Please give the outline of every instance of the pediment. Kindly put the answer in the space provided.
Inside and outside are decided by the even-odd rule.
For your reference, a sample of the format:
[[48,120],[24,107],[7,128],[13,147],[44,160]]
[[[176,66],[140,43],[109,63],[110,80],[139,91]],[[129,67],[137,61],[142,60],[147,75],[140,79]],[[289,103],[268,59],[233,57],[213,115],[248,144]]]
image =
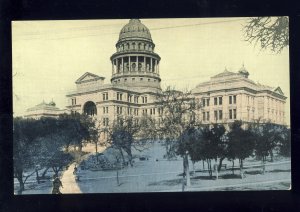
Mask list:
[[284,94],[281,88],[280,87],[276,87],[278,88],[274,89],[274,93],[275,92],[281,95],[285,95]]
[[91,72],[86,72],[86,73],[82,75],[79,79],[77,79],[75,83],[78,84],[91,81],[95,81],[100,79],[104,80],[106,78],[90,73]]

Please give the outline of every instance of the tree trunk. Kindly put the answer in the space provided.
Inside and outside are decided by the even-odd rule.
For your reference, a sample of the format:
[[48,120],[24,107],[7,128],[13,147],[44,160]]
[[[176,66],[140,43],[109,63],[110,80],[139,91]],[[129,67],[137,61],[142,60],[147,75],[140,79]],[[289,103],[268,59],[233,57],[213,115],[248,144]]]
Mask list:
[[117,168],[117,185],[119,186],[120,185],[119,180],[119,173]]
[[186,168],[186,184],[187,186],[191,186],[190,178],[189,165],[188,160],[188,156],[189,155],[185,154],[185,158]]
[[223,158],[220,158],[218,169],[218,172],[220,172],[222,166],[222,162],[225,158],[226,157],[221,157]]
[[17,170],[16,175],[17,179],[19,182],[20,187],[18,191],[18,194],[22,194],[22,193],[25,189],[23,179],[23,170]]
[[40,184],[40,178],[38,173],[38,169],[35,169],[36,175],[37,183]]
[[123,152],[121,148],[119,150],[122,158],[123,164],[125,164],[125,160]]
[[234,158],[232,161],[232,173],[234,176]]
[[50,167],[47,167],[42,174],[42,176],[40,177],[44,178],[49,168]]
[[242,159],[239,159],[240,167],[240,175],[243,180],[244,177],[243,168],[243,164]]
[[273,151],[271,149],[270,152],[271,162],[275,161],[273,159]]
[[95,146],[96,156],[97,163],[99,162],[98,153],[97,155],[98,151],[98,146],[97,142],[95,142]]
[[262,157],[263,167],[263,174],[265,174],[265,156]]
[[205,162],[206,161],[202,160],[203,170],[204,172],[205,166]]
[[193,176],[195,176],[195,162],[193,160],[192,164],[193,168]]

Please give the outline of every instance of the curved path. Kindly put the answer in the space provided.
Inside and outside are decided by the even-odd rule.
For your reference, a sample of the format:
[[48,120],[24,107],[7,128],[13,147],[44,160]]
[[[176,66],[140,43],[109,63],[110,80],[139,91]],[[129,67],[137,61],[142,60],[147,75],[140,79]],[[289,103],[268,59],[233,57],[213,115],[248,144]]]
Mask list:
[[76,163],[74,161],[69,167],[63,174],[61,178],[61,183],[62,181],[63,188],[61,188],[61,192],[62,194],[73,193],[82,193],[75,179],[75,175],[73,175],[74,168]]

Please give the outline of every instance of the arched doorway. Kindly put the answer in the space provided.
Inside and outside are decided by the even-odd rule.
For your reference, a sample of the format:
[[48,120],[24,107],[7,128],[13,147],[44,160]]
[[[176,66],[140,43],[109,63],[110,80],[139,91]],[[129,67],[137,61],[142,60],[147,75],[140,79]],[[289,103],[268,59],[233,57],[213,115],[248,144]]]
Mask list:
[[83,110],[84,114],[88,115],[93,116],[97,115],[97,109],[95,103],[91,101],[87,101],[89,102],[86,102],[83,108]]

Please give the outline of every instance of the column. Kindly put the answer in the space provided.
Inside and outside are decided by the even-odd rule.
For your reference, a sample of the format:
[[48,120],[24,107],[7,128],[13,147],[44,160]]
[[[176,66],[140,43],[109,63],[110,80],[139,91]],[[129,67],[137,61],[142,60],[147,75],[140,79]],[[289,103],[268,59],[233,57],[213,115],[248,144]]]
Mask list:
[[136,69],[137,73],[139,70],[137,69],[139,69],[138,56],[136,56]]
[[122,56],[122,62],[121,60],[122,68],[121,72],[124,73],[124,61]]
[[116,68],[118,74],[120,72],[118,64],[118,57],[116,60]]
[[146,71],[146,57],[144,55],[144,60],[143,71]]
[[157,73],[157,60],[155,60],[155,73]]
[[158,70],[157,69],[158,72],[158,76],[159,74],[159,62],[158,64],[158,68],[157,66]]
[[112,62],[112,74],[114,74],[114,70],[113,59]]
[[150,59],[150,68],[151,72],[150,70],[151,73],[153,71],[152,66],[152,56]]
[[131,66],[130,55],[129,57],[129,61],[128,59],[129,66],[129,70],[127,71],[131,72]]

